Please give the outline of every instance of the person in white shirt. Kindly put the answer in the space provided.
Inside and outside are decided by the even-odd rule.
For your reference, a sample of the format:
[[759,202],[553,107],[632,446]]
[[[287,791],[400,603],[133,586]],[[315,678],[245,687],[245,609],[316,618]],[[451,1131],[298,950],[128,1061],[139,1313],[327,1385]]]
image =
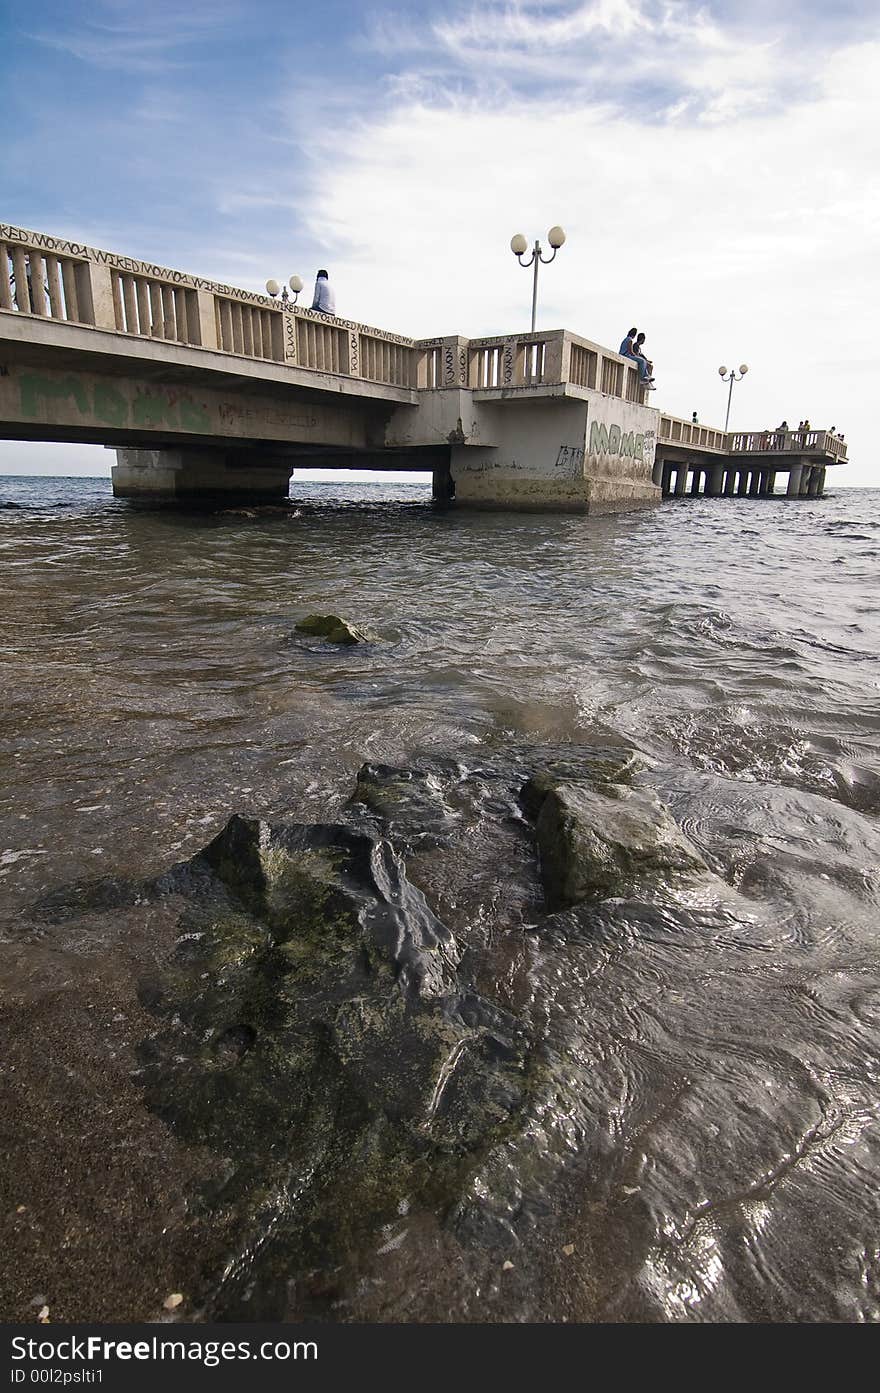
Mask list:
[[328,273],[325,269],[320,269],[317,273],[313,300],[311,308],[335,316],[335,294],[329,282]]

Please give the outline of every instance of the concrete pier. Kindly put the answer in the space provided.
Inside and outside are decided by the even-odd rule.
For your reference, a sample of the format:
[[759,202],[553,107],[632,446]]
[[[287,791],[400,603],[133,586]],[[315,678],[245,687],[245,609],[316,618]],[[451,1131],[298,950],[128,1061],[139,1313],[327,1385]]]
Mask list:
[[419,340],[19,227],[0,223],[0,439],[98,443],[118,449],[113,481],[115,496],[153,502],[272,502],[284,497],[294,467],[417,469],[433,473],[435,496],[460,507],[605,513],[651,506],[664,496],[765,496],[773,492],[776,472],[788,473],[787,497],[821,497],[826,468],[846,461],[846,445],[830,431],[733,433],[660,413],[650,404],[634,361],[567,330],[521,331],[475,339],[455,335]]

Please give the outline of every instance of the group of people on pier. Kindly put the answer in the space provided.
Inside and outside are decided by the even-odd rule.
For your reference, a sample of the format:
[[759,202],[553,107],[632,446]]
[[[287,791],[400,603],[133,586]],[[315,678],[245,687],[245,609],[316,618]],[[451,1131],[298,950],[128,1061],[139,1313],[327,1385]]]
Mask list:
[[628,332],[621,344],[619,351],[622,356],[630,358],[637,362],[639,366],[639,379],[644,388],[648,391],[655,391],[653,373],[653,363],[647,359],[644,353],[645,332],[640,332],[634,326]]

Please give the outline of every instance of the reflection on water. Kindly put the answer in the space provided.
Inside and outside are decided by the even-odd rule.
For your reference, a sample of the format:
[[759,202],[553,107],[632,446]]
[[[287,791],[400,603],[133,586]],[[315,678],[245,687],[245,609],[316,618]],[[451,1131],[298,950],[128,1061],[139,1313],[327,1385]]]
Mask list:
[[[234,812],[302,823],[340,818],[364,762],[426,770],[447,839],[444,851],[408,828],[407,872],[463,949],[462,981],[520,1022],[542,1074],[519,1127],[482,1155],[454,1217],[420,1203],[405,1224],[388,1222],[325,1304],[340,1319],[880,1319],[878,1227],[880,995],[876,926],[880,860],[880,661],[874,589],[880,552],[880,494],[845,490],[818,501],[683,499],[644,514],[603,519],[434,512],[426,489],[386,486],[300,486],[301,516],[259,519],[138,512],[112,502],[104,481],[2,480],[0,552],[6,602],[0,732],[3,766],[0,931],[15,950],[0,987],[22,994],[24,980],[59,982],[82,953],[145,954],[136,906],[92,927],[34,928],[24,910],[68,884],[106,875],[144,880],[201,848]],[[542,903],[530,834],[517,811],[516,789],[546,759],[588,760],[595,747],[637,752],[633,784],[656,791],[705,859],[711,873],[699,886],[548,915]],[[244,1264],[251,1277],[213,1307],[222,1315],[290,1313],[277,1291],[279,1263],[253,1252]],[[318,609],[342,614],[380,640],[341,652],[293,633],[296,619]]]

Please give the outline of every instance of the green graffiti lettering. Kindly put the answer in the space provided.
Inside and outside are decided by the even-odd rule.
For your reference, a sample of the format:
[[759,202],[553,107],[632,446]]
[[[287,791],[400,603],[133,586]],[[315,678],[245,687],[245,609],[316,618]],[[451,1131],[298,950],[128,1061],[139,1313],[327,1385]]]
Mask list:
[[208,430],[210,426],[209,412],[206,406],[202,403],[193,402],[191,399],[183,398],[180,403],[180,418],[182,427],[191,430]]
[[644,434],[638,434],[635,436],[634,447],[634,457],[640,459],[644,458]]
[[609,444],[608,432],[605,425],[594,421],[591,423],[589,453],[591,454],[604,453],[608,452]]
[[621,446],[621,454],[627,457],[632,457],[634,448],[634,432],[629,432],[622,437]]
[[109,383],[98,384],[94,387],[94,411],[99,420],[113,426],[120,427],[127,424],[128,414],[128,402],[122,393]]
[[178,422],[175,407],[164,398],[144,393],[135,398],[132,412],[134,425],[146,427],[169,426],[176,426]]
[[34,373],[27,373],[20,378],[20,407],[23,416],[35,417],[39,414],[40,406],[49,401],[72,397],[79,412],[83,415],[88,415],[90,407],[87,394],[83,383],[73,375],[57,379]]
[[619,454],[621,442],[621,431],[619,426],[615,424],[610,427],[608,438],[608,451],[612,454]]

